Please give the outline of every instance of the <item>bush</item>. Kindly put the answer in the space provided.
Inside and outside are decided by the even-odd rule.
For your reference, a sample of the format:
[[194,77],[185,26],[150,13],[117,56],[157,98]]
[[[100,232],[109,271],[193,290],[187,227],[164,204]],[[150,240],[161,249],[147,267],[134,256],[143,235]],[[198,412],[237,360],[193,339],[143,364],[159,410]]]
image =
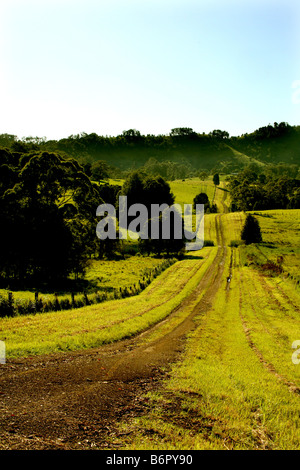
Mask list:
[[258,243],[262,242],[262,238],[261,231],[259,224],[257,220],[253,215],[249,214],[248,214],[246,218],[246,220],[241,233],[241,239],[245,241],[246,245],[253,243]]

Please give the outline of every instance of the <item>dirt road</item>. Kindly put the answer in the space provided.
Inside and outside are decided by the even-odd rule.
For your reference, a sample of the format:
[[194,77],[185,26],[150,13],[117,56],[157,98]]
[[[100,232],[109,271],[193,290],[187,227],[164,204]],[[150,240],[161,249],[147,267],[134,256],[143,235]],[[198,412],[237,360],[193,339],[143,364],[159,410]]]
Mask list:
[[[196,289],[171,316],[179,313],[198,298],[199,294],[205,290],[205,294],[193,309],[192,313],[173,330],[156,341],[139,343],[140,336],[97,349],[12,360],[0,366],[0,449],[37,450],[117,449],[122,443],[122,435],[117,426],[118,422],[146,413],[148,404],[145,393],[158,387],[172,362],[179,360],[184,347],[186,334],[196,326],[196,317],[208,308],[220,287],[226,253],[226,248],[222,242],[221,214],[216,219],[218,246],[216,257]],[[142,334],[144,339],[160,326],[157,325]]]

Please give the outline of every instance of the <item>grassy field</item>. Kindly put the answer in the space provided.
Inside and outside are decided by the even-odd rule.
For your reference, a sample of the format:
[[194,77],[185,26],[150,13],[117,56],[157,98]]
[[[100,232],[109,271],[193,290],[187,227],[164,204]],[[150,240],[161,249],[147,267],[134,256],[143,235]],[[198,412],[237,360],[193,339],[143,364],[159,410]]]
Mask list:
[[[261,271],[259,263],[245,264],[241,247],[233,248],[228,247],[223,278],[223,288],[219,290],[211,307],[199,316],[197,329],[190,335],[182,362],[175,365],[160,391],[148,396],[148,414],[126,425],[131,430],[131,441],[126,444],[126,449],[197,449],[300,449],[299,399],[300,383],[300,365],[292,363],[292,343],[300,338],[300,296],[298,284],[284,273],[279,276]],[[290,239],[295,242],[294,248],[299,246],[299,232],[297,237],[290,222],[299,218],[299,211],[290,212],[272,211],[273,230],[279,224],[285,223],[287,236],[277,239],[277,250],[288,249]],[[226,240],[230,239],[242,218],[240,214],[223,215],[223,232],[227,235]],[[264,239],[270,242],[275,230],[268,232],[269,218],[265,217],[262,222]],[[227,283],[227,275],[231,274],[231,283]],[[290,270],[287,256],[285,267]],[[299,264],[299,250],[296,256]]]
[[216,188],[211,178],[208,180],[204,180],[204,181],[199,178],[194,178],[183,180],[176,180],[169,183],[172,191],[175,197],[175,203],[182,204],[192,204],[194,197],[198,194],[203,192],[207,194],[208,197],[211,204],[214,203],[218,206],[218,212],[227,212],[227,204],[224,211],[224,204],[221,203],[227,200],[228,192],[223,190],[226,188],[226,184],[224,180],[220,176],[220,185]]
[[[79,296],[84,288],[88,293],[101,292],[111,292],[116,288],[130,288],[149,275],[154,268],[158,267],[163,263],[162,259],[149,256],[129,256],[124,259],[114,260],[90,260],[85,277],[85,282],[77,291]],[[45,301],[54,300],[57,294],[59,300],[70,298],[70,294],[69,289],[65,289],[47,291],[40,289],[39,294],[39,298]],[[15,299],[21,302],[28,300],[34,301],[35,297],[35,290],[16,290],[10,289],[13,293]],[[7,297],[9,289],[0,289],[0,295]]]
[[[275,301],[265,300],[260,280],[247,268],[235,268],[230,292],[221,291],[212,308],[200,318],[198,328],[190,337],[183,362],[175,366],[160,392],[149,396],[149,415],[131,423],[132,431],[136,431],[134,443],[127,445],[131,449],[298,449],[300,444],[299,412],[299,396],[296,392],[300,384],[299,368],[291,362],[292,351],[291,346],[300,330],[299,318],[296,319],[292,309],[287,307],[287,300],[282,300],[282,306],[279,310]],[[259,293],[253,292],[253,284],[259,288]],[[251,289],[251,296],[247,295]]]
[[200,193],[204,191],[207,195],[211,203],[213,201],[215,190],[215,186],[212,181],[203,181],[198,178],[193,178],[186,180],[177,180],[169,182],[171,190],[175,196],[175,203],[182,204],[192,204],[195,196]]
[[195,287],[204,274],[215,254],[215,249],[205,248],[202,253],[203,258],[188,259],[174,264],[155,280],[139,295],[125,299],[105,302],[100,304],[71,310],[27,315],[2,319],[0,325],[1,338],[6,342],[7,357],[23,356],[58,351],[64,351],[97,346],[131,336],[145,329],[166,317]]

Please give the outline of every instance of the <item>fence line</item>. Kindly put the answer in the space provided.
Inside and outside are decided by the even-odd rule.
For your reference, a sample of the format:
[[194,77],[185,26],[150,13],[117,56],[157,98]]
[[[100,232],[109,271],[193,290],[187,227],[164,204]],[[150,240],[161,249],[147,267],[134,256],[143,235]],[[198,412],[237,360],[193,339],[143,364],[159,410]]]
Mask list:
[[101,291],[91,294],[85,292],[78,294],[70,293],[70,298],[59,299],[57,293],[54,300],[44,300],[40,298],[38,292],[34,292],[34,300],[27,300],[15,299],[12,292],[8,292],[7,299],[0,294],[0,317],[23,315],[37,313],[41,313],[62,310],[68,310],[83,307],[88,305],[97,304],[109,300],[119,299],[137,295],[143,291],[158,275],[177,261],[175,258],[165,260],[159,265],[153,268],[147,268],[144,272],[141,279],[137,283],[127,287],[114,288],[113,291]]

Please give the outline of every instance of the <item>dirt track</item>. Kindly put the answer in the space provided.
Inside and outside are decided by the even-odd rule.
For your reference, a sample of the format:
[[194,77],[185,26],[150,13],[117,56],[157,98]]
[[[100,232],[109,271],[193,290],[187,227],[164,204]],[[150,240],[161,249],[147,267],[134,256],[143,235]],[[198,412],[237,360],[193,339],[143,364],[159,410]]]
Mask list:
[[[145,392],[158,388],[171,363],[179,359],[184,347],[186,334],[196,326],[196,317],[208,308],[220,286],[224,265],[226,250],[222,243],[221,216],[217,216],[218,249],[216,257],[196,289],[172,315],[177,314],[198,297],[199,293],[207,290],[192,312],[181,324],[159,340],[138,344],[140,336],[135,338],[92,350],[12,360],[0,366],[0,430],[1,434],[0,449],[37,450],[60,449],[64,450],[83,449],[116,449],[122,445],[122,437],[116,425],[120,422],[147,412],[147,400],[144,396]],[[160,325],[157,325],[142,334],[144,338]]]

